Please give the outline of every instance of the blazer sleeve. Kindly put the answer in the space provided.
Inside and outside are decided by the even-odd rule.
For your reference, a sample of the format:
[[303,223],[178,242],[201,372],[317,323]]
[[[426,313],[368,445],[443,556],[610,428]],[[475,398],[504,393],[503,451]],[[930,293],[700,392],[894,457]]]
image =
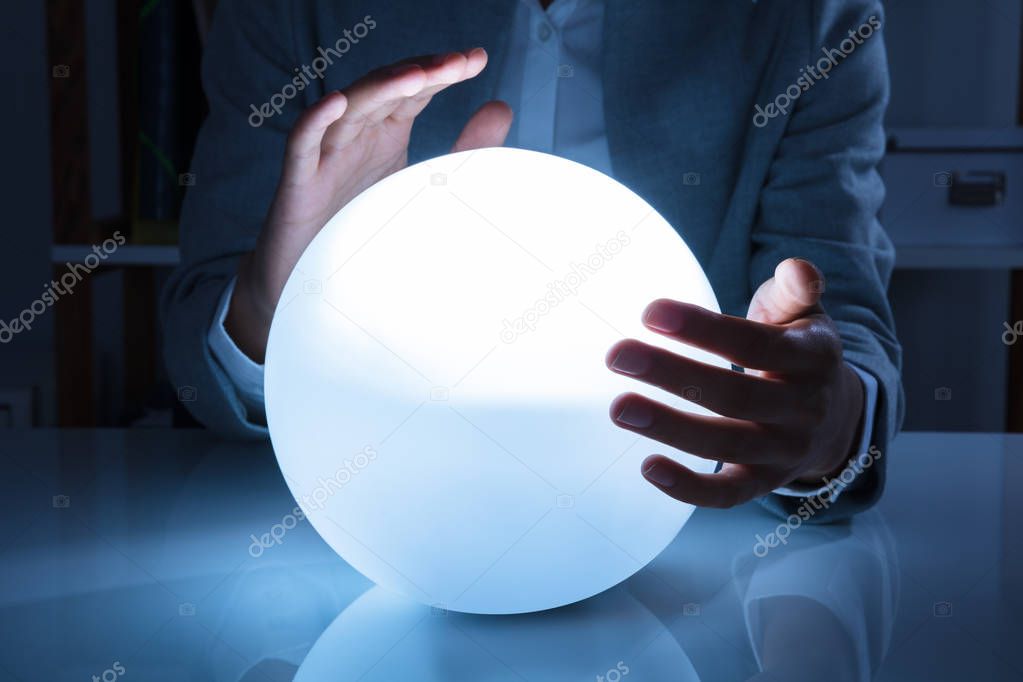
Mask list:
[[277,185],[288,132],[312,93],[296,89],[279,113],[268,116],[255,115],[272,97],[293,82],[296,61],[292,38],[291,2],[250,2],[243,0],[221,0],[214,19],[202,65],[202,80],[209,104],[209,114],[200,132],[190,169],[195,175],[195,185],[188,189],[180,223],[181,262],[164,288],[161,303],[165,361],[170,378],[185,406],[198,421],[223,435],[244,438],[266,438],[266,431],[246,421],[246,411],[232,383],[210,352],[208,337],[220,297],[234,274],[241,254],[252,250]]
[[[885,193],[877,168],[886,148],[883,121],[889,90],[887,62],[883,40],[883,11],[877,0],[819,0],[811,3],[813,35],[806,64],[813,65],[829,50],[839,49],[852,31],[863,25],[881,26],[833,67],[826,79],[817,80],[796,99],[789,115],[770,122],[784,128],[760,198],[759,212],[752,236],[753,248],[750,268],[751,290],[771,276],[778,262],[791,256],[811,260],[823,271],[826,280],[823,304],[839,330],[846,360],[877,379],[879,391],[872,432],[872,444],[882,454],[832,506],[814,514],[812,521],[832,521],[850,516],[873,505],[883,492],[887,448],[903,422],[904,401],[900,377],[901,353],[886,292],[895,261],[894,248],[876,217]],[[792,515],[806,499],[769,495],[760,502],[779,515]],[[792,73],[795,84],[800,73]]]

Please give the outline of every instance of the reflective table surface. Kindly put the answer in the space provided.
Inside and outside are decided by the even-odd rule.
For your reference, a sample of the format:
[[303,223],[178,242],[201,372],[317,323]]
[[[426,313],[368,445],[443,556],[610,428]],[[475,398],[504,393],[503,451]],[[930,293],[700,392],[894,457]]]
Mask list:
[[1023,680],[1023,501],[1023,436],[904,433],[890,449],[888,490],[879,506],[849,523],[822,525],[786,523],[753,504],[730,510],[699,510],[664,553],[622,585],[589,600],[553,611],[517,616],[468,616],[420,605],[376,587],[337,557],[299,516],[268,445],[225,444],[200,431],[0,431],[3,542],[0,590],[0,680],[238,680],[275,682],[281,680],[599,680]]

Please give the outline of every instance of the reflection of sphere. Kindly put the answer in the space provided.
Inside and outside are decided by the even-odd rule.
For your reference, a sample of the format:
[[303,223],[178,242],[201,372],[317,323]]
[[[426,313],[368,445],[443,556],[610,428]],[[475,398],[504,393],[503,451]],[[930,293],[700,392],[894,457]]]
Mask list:
[[457,682],[520,679],[532,682],[593,679],[691,682],[699,679],[687,655],[659,621],[621,587],[577,606],[538,614],[525,614],[505,618],[440,612],[375,587],[347,607],[314,644],[296,674],[295,682],[329,680],[362,680],[366,682],[404,680]]
[[[670,499],[641,479],[639,464],[652,445],[612,425],[606,411],[615,394],[635,389],[687,408],[693,405],[610,373],[603,365],[607,349],[623,336],[640,338],[725,367],[722,360],[663,339],[641,327],[640,315],[646,304],[659,296],[689,301],[717,311],[716,299],[697,261],[670,226],[634,193],[599,172],[557,157],[514,149],[490,149],[446,156],[405,169],[370,188],[338,213],[305,251],[285,289],[273,321],[267,352],[266,399],[271,437],[286,480],[313,525],[340,556],[377,583],[454,611],[508,613],[546,609],[583,599],[622,581],[656,556],[678,532],[693,509]],[[713,463],[676,453],[690,467],[707,473]]]

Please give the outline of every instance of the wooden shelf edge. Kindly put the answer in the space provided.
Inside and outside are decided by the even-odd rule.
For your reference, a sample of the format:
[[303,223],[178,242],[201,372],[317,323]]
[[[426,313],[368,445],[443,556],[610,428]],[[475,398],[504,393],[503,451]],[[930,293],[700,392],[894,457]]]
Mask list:
[[925,246],[896,246],[896,269],[948,269],[952,270],[973,269],[999,269],[1004,270],[1023,269],[1023,245],[1014,247],[1008,246],[937,247]]

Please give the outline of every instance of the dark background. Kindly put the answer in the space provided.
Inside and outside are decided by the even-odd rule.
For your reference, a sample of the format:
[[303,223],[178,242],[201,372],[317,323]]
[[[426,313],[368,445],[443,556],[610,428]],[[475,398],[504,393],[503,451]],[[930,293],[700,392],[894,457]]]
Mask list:
[[[186,0],[49,0],[3,4],[0,8],[0,65],[7,88],[3,110],[6,150],[0,193],[5,208],[0,319],[9,320],[39,297],[47,283],[117,229],[130,241],[59,304],[39,316],[33,329],[0,346],[0,426],[186,426],[177,393],[167,384],[160,361],[156,296],[176,258],[174,217],[187,180],[191,138],[204,106],[197,89],[205,2]],[[1023,342],[1005,331],[1023,319],[1023,108],[1020,97],[1023,3],[1019,0],[899,0],[886,3],[885,37],[891,62],[892,98],[887,120],[891,140],[883,170],[889,191],[882,219],[898,248],[898,263],[890,294],[904,348],[908,430],[1023,431]]]

